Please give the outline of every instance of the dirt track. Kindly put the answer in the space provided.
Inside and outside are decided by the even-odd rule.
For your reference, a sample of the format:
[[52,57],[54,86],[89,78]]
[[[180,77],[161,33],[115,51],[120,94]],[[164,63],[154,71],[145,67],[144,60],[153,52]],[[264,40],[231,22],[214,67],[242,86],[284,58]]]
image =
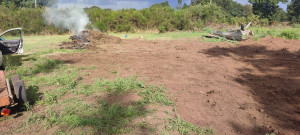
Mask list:
[[117,71],[119,76],[139,75],[143,79],[155,84],[161,84],[168,88],[168,94],[176,104],[181,117],[187,121],[202,127],[207,126],[212,126],[217,134],[262,134],[274,132],[277,134],[300,134],[300,45],[300,41],[291,40],[287,40],[279,38],[266,37],[258,42],[254,41],[245,41],[238,44],[220,43],[203,43],[195,40],[191,41],[187,40],[159,41],[129,40],[125,40],[120,44],[110,44],[102,45],[101,48],[81,54],[69,54],[52,56],[79,67],[88,67],[94,65],[98,68],[89,71],[90,76],[85,78],[85,82],[90,82],[97,77],[108,78],[108,79],[117,76],[111,73]]

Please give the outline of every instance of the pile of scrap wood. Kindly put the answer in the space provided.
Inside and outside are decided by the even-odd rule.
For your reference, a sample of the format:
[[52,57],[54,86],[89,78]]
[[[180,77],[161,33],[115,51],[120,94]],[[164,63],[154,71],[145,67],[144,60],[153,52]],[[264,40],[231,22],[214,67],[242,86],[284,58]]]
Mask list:
[[247,30],[248,26],[249,28],[251,24],[251,21],[245,28],[243,23],[241,26],[241,29],[228,29],[225,31],[214,31],[213,34],[206,35],[205,37],[210,38],[221,38],[219,37],[225,38],[230,40],[241,41],[246,39],[245,37],[249,35],[254,35],[253,31],[249,30]]

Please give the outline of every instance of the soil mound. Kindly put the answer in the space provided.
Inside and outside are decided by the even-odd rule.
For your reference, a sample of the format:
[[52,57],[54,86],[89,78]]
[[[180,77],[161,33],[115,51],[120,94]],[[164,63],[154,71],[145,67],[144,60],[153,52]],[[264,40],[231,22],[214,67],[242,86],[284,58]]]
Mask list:
[[86,31],[86,33],[83,32],[80,36],[76,35],[71,36],[70,39],[73,41],[67,42],[63,42],[63,43],[59,45],[61,49],[87,49],[97,47],[104,44],[119,44],[123,41],[122,40],[121,38],[108,35],[109,34],[102,33],[99,31]]

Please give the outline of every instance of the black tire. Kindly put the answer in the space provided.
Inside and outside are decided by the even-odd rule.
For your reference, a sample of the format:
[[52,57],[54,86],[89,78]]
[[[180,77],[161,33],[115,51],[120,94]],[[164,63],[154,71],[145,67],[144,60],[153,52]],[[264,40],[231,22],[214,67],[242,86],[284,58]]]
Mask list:
[[244,31],[245,31],[245,25],[243,23],[241,26],[241,30]]
[[15,94],[17,99],[19,103],[25,103],[29,100],[27,100],[27,95],[24,82],[21,80],[19,75],[15,75],[13,76],[12,77],[12,82]]

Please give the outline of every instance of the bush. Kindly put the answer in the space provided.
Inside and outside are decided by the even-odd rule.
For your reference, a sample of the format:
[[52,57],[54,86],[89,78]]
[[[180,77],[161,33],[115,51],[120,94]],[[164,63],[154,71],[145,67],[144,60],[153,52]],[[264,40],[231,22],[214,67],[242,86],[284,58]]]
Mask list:
[[300,28],[300,24],[293,24],[293,28]]
[[158,27],[159,33],[165,33],[166,31],[166,30],[165,26],[160,26]]
[[300,39],[300,35],[295,32],[289,31],[283,31],[285,32],[281,32],[279,35],[279,37],[280,37],[288,39]]
[[126,32],[133,31],[131,25],[129,24],[120,24],[116,25],[115,31],[118,32]]
[[103,22],[101,21],[97,23],[96,26],[99,30],[103,32],[107,32],[108,30],[107,25]]

